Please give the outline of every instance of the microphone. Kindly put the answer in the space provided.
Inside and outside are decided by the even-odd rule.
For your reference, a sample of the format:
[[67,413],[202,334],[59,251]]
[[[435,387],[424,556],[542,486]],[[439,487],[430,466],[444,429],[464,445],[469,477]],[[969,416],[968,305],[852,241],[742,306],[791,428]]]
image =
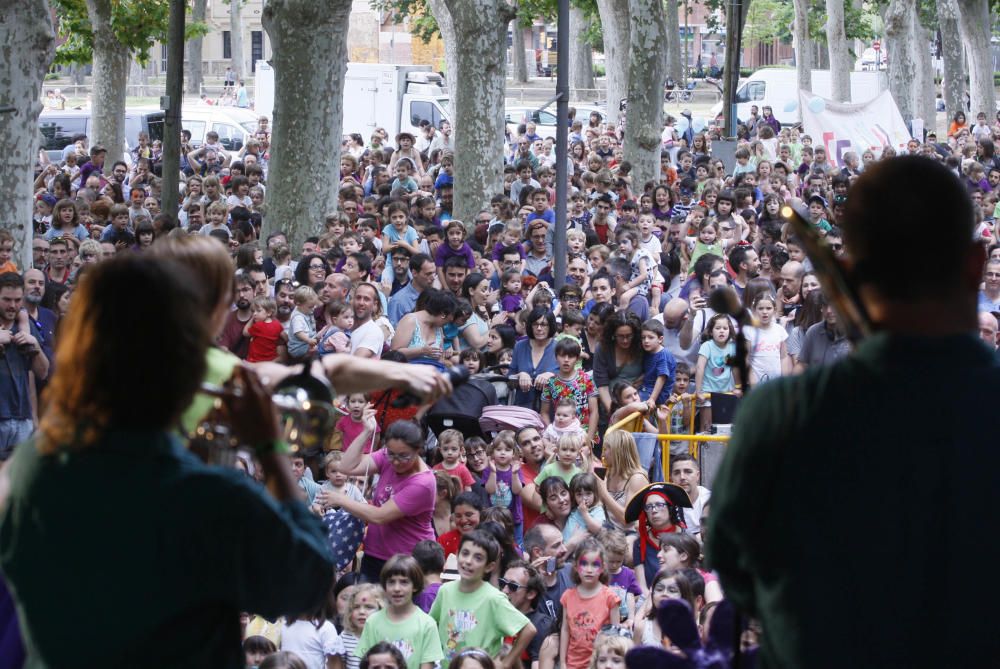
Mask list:
[[[448,377],[453,387],[456,387],[466,382],[470,378],[470,373],[467,367],[463,365],[457,365],[449,368],[445,371],[441,373]],[[407,392],[392,401],[391,406],[395,408],[403,408],[418,405],[422,403],[422,399],[414,394]]]

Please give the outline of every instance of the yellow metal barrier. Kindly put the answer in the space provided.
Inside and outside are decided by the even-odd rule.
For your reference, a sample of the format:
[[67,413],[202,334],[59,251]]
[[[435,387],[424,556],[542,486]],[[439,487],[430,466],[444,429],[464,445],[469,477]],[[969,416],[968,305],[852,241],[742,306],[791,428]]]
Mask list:
[[[661,433],[657,434],[657,439],[660,443],[675,441],[687,441],[689,445],[689,451],[693,458],[698,459],[697,442],[726,442],[730,441],[730,435],[694,435],[695,417],[695,402],[697,398],[693,396],[688,400],[692,403],[691,412],[690,434],[683,434]],[[644,432],[644,415],[639,412],[635,412],[607,428],[606,433],[621,430],[631,432]],[[670,448],[661,448],[662,465],[665,476],[669,478],[670,466]],[[669,409],[674,404],[667,404]]]

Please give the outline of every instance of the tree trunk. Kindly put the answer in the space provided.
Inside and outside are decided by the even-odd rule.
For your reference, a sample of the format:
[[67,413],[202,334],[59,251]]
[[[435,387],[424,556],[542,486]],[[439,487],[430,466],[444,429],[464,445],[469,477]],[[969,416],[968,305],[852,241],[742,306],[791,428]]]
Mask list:
[[[569,45],[570,57],[569,69],[571,94],[573,100],[573,89],[577,91],[576,95],[577,99],[590,99],[595,96],[591,89],[595,89],[592,55],[593,49],[590,43],[581,38],[590,28],[590,18],[580,9],[571,3],[569,12],[571,37]],[[588,91],[582,95],[580,91]]]
[[670,2],[665,10],[662,0],[629,0],[630,25],[629,82],[628,92],[629,106],[624,148],[625,159],[633,164],[632,179],[637,188],[651,180],[657,180],[659,173],[661,138],[663,127],[663,93],[667,65],[663,57],[667,44],[665,12],[671,12]]
[[32,229],[34,168],[38,153],[38,117],[41,110],[41,88],[48,66],[52,62],[55,38],[48,2],[44,0],[17,0],[4,3],[3,19],[0,23],[0,87],[4,92],[4,104],[16,107],[17,113],[0,113],[0,154],[5,157],[0,163],[0,179],[5,186],[0,191],[0,226],[9,231],[14,239],[12,258],[21,269],[31,268],[32,259]]
[[516,18],[510,24],[512,39],[511,53],[512,61],[512,78],[517,83],[527,83],[529,78],[525,49],[524,29]]
[[460,80],[460,61],[458,52],[457,39],[453,20],[444,0],[427,0],[430,10],[438,25],[444,45],[446,74],[446,81],[448,86],[450,103],[450,112],[454,121],[456,113],[456,97],[458,93],[458,88],[457,84]]
[[679,18],[678,13],[678,0],[665,0],[663,11],[665,21],[666,53],[666,73],[679,85],[683,81],[684,73],[682,62]]
[[887,52],[890,56],[888,67],[888,87],[908,128],[916,113],[913,91],[916,76],[916,64],[911,46],[912,41],[915,37],[916,6],[914,0],[892,0],[885,11],[884,20]]
[[237,82],[244,79],[245,67],[243,40],[243,27],[242,10],[243,0],[230,0],[230,31],[231,63]]
[[942,87],[947,119],[951,119],[960,110],[964,111],[964,101],[966,91],[963,44],[958,23],[959,12],[957,0],[938,0],[936,5],[938,22],[941,33],[941,46],[943,65],[943,78]]
[[619,101],[627,97],[629,72],[628,55],[630,47],[629,4],[628,0],[597,0],[597,4],[603,31],[606,76],[607,122],[617,123],[619,112]]
[[[915,18],[914,27],[915,38],[912,43],[917,77],[913,84],[914,106],[915,117],[922,119],[925,130],[936,130],[936,121],[935,96],[936,87],[934,79],[935,73],[931,59],[931,54],[927,46],[934,40],[931,31],[920,24],[919,20]],[[917,137],[922,141],[924,137]]]
[[844,21],[844,0],[826,0],[827,19],[826,24],[826,32],[829,55],[831,84],[831,99],[840,102],[851,102],[851,95],[850,75],[853,65],[849,50]]
[[813,46],[808,27],[809,0],[793,0],[794,10],[794,24],[793,28],[794,38],[794,47],[797,77],[796,78],[798,90],[812,91],[811,74],[813,67]]
[[[347,60],[347,34],[351,0],[267,0],[262,15],[262,23],[272,43],[275,89],[268,188],[268,214],[265,218],[263,236],[275,231],[286,232],[291,248],[300,248],[306,237],[317,234],[322,228],[325,215],[337,209],[343,115],[344,85]],[[309,104],[302,104],[303,95],[309,95]]]
[[126,87],[122,84],[127,81],[130,59],[129,49],[116,39],[111,26],[112,0],[87,0],[88,15],[94,32],[93,60],[92,117],[91,145],[102,144],[107,150],[104,167],[107,172],[116,160],[122,160],[125,137],[124,121],[125,117]]
[[[188,73],[187,82],[187,94],[200,95],[203,82],[203,66],[202,57],[203,37],[198,37],[187,42]],[[191,12],[191,22],[197,22],[205,21],[207,0],[194,0]]]
[[992,24],[987,0],[958,0],[959,14],[959,24],[962,40],[965,45],[969,66],[969,89],[971,104],[969,118],[972,123],[979,112],[986,112],[988,120],[995,116],[996,97],[993,80],[993,70],[991,54],[990,28]]
[[461,75],[454,83],[455,98],[454,107],[456,129],[455,138],[455,179],[453,217],[470,224],[479,210],[489,208],[490,199],[494,194],[503,192],[502,183],[505,126],[504,119],[506,72],[505,46],[508,22],[514,17],[514,9],[503,0],[445,0],[457,38],[457,51],[463,55]]
[[74,86],[82,86],[85,84],[86,70],[84,65],[80,64],[73,64],[69,66],[69,74],[71,81]]

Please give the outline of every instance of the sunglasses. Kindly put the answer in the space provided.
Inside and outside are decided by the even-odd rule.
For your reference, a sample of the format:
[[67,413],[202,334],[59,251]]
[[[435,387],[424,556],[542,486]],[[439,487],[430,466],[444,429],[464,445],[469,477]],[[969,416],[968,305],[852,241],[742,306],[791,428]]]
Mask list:
[[512,593],[517,593],[522,586],[518,583],[503,578],[499,578],[498,581],[501,590],[509,588]]

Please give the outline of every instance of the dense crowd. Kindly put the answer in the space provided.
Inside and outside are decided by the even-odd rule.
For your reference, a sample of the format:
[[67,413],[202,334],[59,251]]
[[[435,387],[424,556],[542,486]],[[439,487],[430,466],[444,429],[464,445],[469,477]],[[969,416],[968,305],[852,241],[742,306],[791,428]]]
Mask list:
[[[281,231],[259,236],[267,214],[268,119],[239,153],[226,151],[212,132],[197,150],[184,143],[181,211],[161,212],[161,147],[143,134],[129,164],[105,165],[106,150],[79,136],[59,164],[38,165],[32,268],[20,268],[11,257],[13,238],[0,230],[0,346],[9,365],[1,373],[0,455],[6,457],[33,432],[55,347],[81,275],[115,254],[153,254],[165,239],[201,234],[215,240],[231,256],[232,297],[218,324],[219,383],[235,366],[308,363],[338,354],[503,375],[510,379],[511,403],[539,411],[542,426],[502,431],[489,440],[450,429],[433,435],[422,426],[426,408],[393,406],[399,390],[341,395],[342,416],[320,455],[292,457],[293,473],[314,514],[329,518],[344,511],[366,524],[362,558],[341,569],[324,605],[294,618],[271,619],[249,611],[242,621],[248,666],[301,667],[494,669],[517,666],[613,669],[632,645],[660,645],[664,636],[653,613],[664,598],[683,598],[702,631],[723,595],[717,578],[700,561],[711,497],[686,441],[670,442],[670,470],[662,473],[636,443],[644,437],[607,426],[638,412],[646,433],[710,432],[724,406],[753,386],[839,360],[851,347],[800,241],[778,211],[786,203],[801,205],[836,257],[845,254],[840,223],[853,181],[871,164],[897,154],[894,148],[843,154],[837,166],[818,139],[776,123],[767,108],[744,122],[733,165],[712,156],[713,130],[665,127],[659,179],[636,184],[622,152],[620,130],[595,116],[571,122],[567,277],[554,277],[553,247],[556,159],[553,144],[529,122],[511,137],[503,188],[471,222],[453,219],[453,140],[448,123],[413,134],[348,136],[341,163],[338,206],[297,249]],[[983,113],[971,126],[960,112],[941,141],[932,133],[897,150],[942,162],[961,176],[975,205],[977,237],[988,251],[978,306],[980,337],[995,351],[1000,300],[1000,204],[1000,114],[992,125]],[[734,290],[752,323],[709,307],[709,295],[723,287]],[[731,363],[740,334],[748,341],[747,379]],[[238,461],[249,477],[262,478],[254,460]]]

